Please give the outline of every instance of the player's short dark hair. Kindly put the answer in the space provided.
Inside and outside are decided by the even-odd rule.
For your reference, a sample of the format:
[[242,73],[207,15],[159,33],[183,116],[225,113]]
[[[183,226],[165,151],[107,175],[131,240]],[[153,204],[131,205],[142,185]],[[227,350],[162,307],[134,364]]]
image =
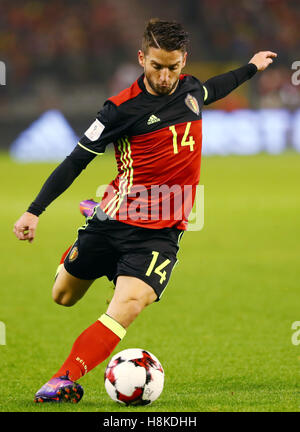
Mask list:
[[159,48],[168,51],[179,50],[183,52],[187,51],[189,40],[188,34],[180,23],[173,21],[167,21],[161,20],[157,18],[153,18],[148,21],[145,29],[143,38],[142,43],[142,51],[147,54],[149,47]]

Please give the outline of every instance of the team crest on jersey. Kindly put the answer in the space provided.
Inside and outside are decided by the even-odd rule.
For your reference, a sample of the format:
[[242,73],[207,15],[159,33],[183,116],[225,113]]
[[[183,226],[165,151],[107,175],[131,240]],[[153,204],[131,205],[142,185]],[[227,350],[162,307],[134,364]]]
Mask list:
[[185,99],[185,103],[189,109],[193,111],[196,115],[199,115],[200,111],[199,106],[197,99],[190,94],[188,94]]
[[77,247],[73,247],[73,248],[70,253],[69,258],[69,262],[73,262],[78,256],[78,249]]

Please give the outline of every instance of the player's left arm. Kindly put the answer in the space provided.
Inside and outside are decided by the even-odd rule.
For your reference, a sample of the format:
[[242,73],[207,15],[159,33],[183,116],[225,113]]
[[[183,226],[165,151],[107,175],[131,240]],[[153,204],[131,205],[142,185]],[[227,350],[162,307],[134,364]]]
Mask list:
[[263,71],[273,62],[273,58],[277,58],[277,54],[271,51],[262,51],[257,53],[250,59],[249,63],[237,69],[211,78],[203,83],[204,97],[204,104],[207,105],[220,99],[226,96],[240,85],[254,76],[257,71]]

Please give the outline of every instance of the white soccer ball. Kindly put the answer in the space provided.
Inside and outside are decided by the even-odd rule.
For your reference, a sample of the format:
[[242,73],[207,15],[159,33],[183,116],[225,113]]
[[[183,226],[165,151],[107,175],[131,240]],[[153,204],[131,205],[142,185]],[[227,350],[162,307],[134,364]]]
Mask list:
[[164,371],[158,359],[153,354],[148,351],[140,349],[126,349],[114,355],[108,364],[104,375],[106,390],[111,399],[122,404],[131,405],[145,405],[150,404],[158,398],[163,390],[164,380]]

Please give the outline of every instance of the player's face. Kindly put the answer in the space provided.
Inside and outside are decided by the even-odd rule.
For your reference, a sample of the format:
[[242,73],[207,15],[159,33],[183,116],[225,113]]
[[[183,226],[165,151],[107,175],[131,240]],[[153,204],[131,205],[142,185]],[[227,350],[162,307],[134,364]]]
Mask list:
[[145,80],[144,80],[146,88],[150,93],[158,96],[172,94],[176,89],[179,79],[180,74],[184,66],[185,66],[187,53],[183,53],[181,50],[167,51],[161,49],[150,47],[145,55],[141,50],[138,54],[139,63],[144,69]]

